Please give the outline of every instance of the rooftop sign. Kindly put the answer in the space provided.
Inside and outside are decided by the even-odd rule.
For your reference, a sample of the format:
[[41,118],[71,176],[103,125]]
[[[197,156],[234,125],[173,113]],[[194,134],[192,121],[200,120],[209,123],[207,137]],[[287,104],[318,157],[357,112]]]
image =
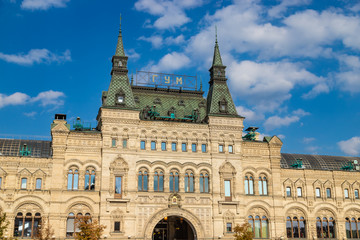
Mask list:
[[134,85],[141,86],[159,87],[174,88],[181,88],[185,90],[197,90],[197,77],[195,76],[180,75],[161,73],[149,72],[141,71],[137,71],[136,73],[136,77]]

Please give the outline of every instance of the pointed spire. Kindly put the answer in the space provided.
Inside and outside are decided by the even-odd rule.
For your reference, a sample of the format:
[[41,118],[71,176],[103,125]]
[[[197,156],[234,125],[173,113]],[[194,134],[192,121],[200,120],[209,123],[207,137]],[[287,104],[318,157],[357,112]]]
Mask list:
[[115,56],[125,56],[125,54],[123,44],[122,35],[121,26],[121,22],[122,18],[120,13],[120,25],[118,39],[116,50]]
[[222,60],[221,57],[219,48],[217,38],[217,26],[215,26],[215,39],[216,37],[214,50],[213,61],[212,66],[223,66]]
[[131,86],[133,86],[133,72],[131,75]]
[[200,91],[202,91],[202,89],[203,85],[201,75],[200,77]]

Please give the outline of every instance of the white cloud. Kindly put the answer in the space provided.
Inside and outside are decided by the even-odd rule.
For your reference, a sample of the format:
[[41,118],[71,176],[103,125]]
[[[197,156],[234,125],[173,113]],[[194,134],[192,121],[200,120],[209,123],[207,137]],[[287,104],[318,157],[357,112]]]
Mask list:
[[319,147],[317,146],[309,146],[305,148],[306,150],[307,151],[311,153],[312,154],[318,154]]
[[25,113],[24,114],[24,115],[31,118],[36,117],[34,116],[38,113],[34,111],[31,112]]
[[309,115],[310,115],[310,113],[303,111],[305,110],[299,109],[294,111],[293,111],[291,115],[283,117],[277,116],[277,115],[269,117],[264,123],[264,128],[265,126],[266,130],[273,130],[273,129],[285,126],[289,126],[291,124],[299,121],[301,117],[303,117]]
[[181,44],[185,42],[184,35],[182,34],[176,37],[171,37],[171,36],[166,38],[165,41],[166,44],[169,45],[177,45]]
[[310,0],[282,0],[282,1],[280,4],[273,7],[268,11],[268,15],[272,17],[281,17],[282,15],[287,9],[288,8],[292,6],[306,5],[310,3],[312,1]]
[[191,19],[186,16],[185,10],[188,9],[200,6],[203,4],[203,0],[142,0],[138,0],[135,4],[135,8],[139,11],[143,11],[155,16],[158,16],[158,19],[154,22],[153,27],[160,29],[167,29],[181,26],[191,21]]
[[1,94],[0,92],[0,108],[13,105],[24,105],[36,102],[39,102],[41,106],[56,105],[63,105],[64,103],[65,102],[61,99],[66,95],[62,92],[50,90],[49,91],[41,92],[35,97],[31,97],[25,93],[17,92],[13,94],[9,95]]
[[271,112],[278,108],[285,101],[291,98],[291,91],[297,86],[311,86],[321,84],[325,84],[325,79],[316,76],[305,69],[299,64],[288,62],[268,62],[258,63],[250,61],[243,61],[239,63],[234,62],[230,65],[228,70],[230,90],[235,98],[240,98],[246,100],[250,104],[254,106],[256,110],[263,112]]
[[133,49],[130,49],[126,51],[126,54],[130,60],[136,60],[140,58],[140,54],[138,53]]
[[335,74],[335,78],[337,86],[343,91],[347,91],[351,93],[359,93],[360,91],[360,61],[359,57],[355,56],[347,55],[342,55],[338,57],[341,67],[341,71]]
[[142,36],[137,39],[142,40],[148,42],[150,42],[151,43],[153,48],[160,48],[163,44],[163,40],[162,36],[158,35],[154,35],[150,37],[146,37]]
[[157,65],[153,65],[150,70],[150,71],[159,72],[173,71],[187,66],[190,62],[190,60],[185,54],[176,52],[166,54],[164,57],[162,57]]
[[62,92],[50,90],[48,91],[42,92],[40,93],[35,97],[30,100],[32,102],[40,102],[41,106],[54,105],[63,105],[64,103],[64,102],[61,98],[65,96],[66,95]]
[[284,126],[288,126],[293,123],[296,122],[297,122],[301,119],[297,116],[285,116],[287,117],[271,116],[273,117],[269,117],[265,122],[264,125],[266,129],[267,130],[271,130]]
[[7,62],[23,65],[31,65],[35,63],[43,63],[60,62],[71,61],[71,54],[69,50],[66,50],[62,55],[58,55],[53,53],[46,49],[32,49],[26,54],[21,53],[17,54],[5,54],[0,52],[0,59],[1,59]]
[[279,134],[276,136],[283,140],[287,137],[286,136],[282,134]]
[[360,154],[360,137],[356,136],[351,138],[350,139],[338,142],[338,145],[342,151],[346,154],[350,155],[355,156]]
[[314,137],[304,137],[303,140],[304,143],[307,144],[308,144],[316,140]]
[[260,120],[264,119],[264,115],[262,113],[258,113],[242,106],[237,106],[236,109],[238,114],[245,117],[247,119],[245,120],[252,121]]
[[61,8],[66,7],[66,3],[70,1],[71,0],[23,0],[22,4],[21,2],[21,7],[22,9],[33,10],[46,10],[53,7],[57,8]]

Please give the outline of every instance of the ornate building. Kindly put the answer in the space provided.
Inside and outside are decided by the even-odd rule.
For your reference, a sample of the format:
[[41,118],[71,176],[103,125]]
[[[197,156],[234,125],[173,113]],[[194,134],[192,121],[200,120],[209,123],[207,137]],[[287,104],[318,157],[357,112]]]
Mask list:
[[237,224],[250,223],[255,238],[273,239],[300,238],[314,239],[323,238],[360,238],[359,158],[311,155],[281,154],[282,141],[276,136],[259,139],[256,128],[250,128],[246,136],[242,136],[244,118],[238,115],[228,88],[218,43],[215,42],[213,62],[210,71],[209,91],[205,99],[203,90],[183,87],[186,79],[179,76],[169,75],[160,76],[153,73],[148,79],[157,83],[153,86],[138,85],[128,78],[127,61],[120,31],[115,54],[112,59],[111,83],[108,90],[102,93],[102,103],[97,116],[98,126],[94,129],[85,127],[79,119],[71,129],[65,115],[57,114],[51,126],[52,141],[16,140],[0,139],[0,207],[7,215],[11,223],[6,235],[21,238],[32,238],[41,219],[48,219],[55,231],[54,239],[72,239],[76,230],[75,217],[79,215],[89,215],[107,226],[103,235],[103,239],[233,239],[233,227]]

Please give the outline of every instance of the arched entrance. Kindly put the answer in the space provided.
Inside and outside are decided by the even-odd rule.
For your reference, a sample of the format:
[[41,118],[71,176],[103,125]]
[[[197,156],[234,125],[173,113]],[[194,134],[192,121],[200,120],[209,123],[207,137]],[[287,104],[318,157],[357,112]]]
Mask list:
[[152,240],[196,240],[196,232],[193,226],[189,221],[182,217],[176,216],[166,216],[157,223],[153,231],[152,236]]

